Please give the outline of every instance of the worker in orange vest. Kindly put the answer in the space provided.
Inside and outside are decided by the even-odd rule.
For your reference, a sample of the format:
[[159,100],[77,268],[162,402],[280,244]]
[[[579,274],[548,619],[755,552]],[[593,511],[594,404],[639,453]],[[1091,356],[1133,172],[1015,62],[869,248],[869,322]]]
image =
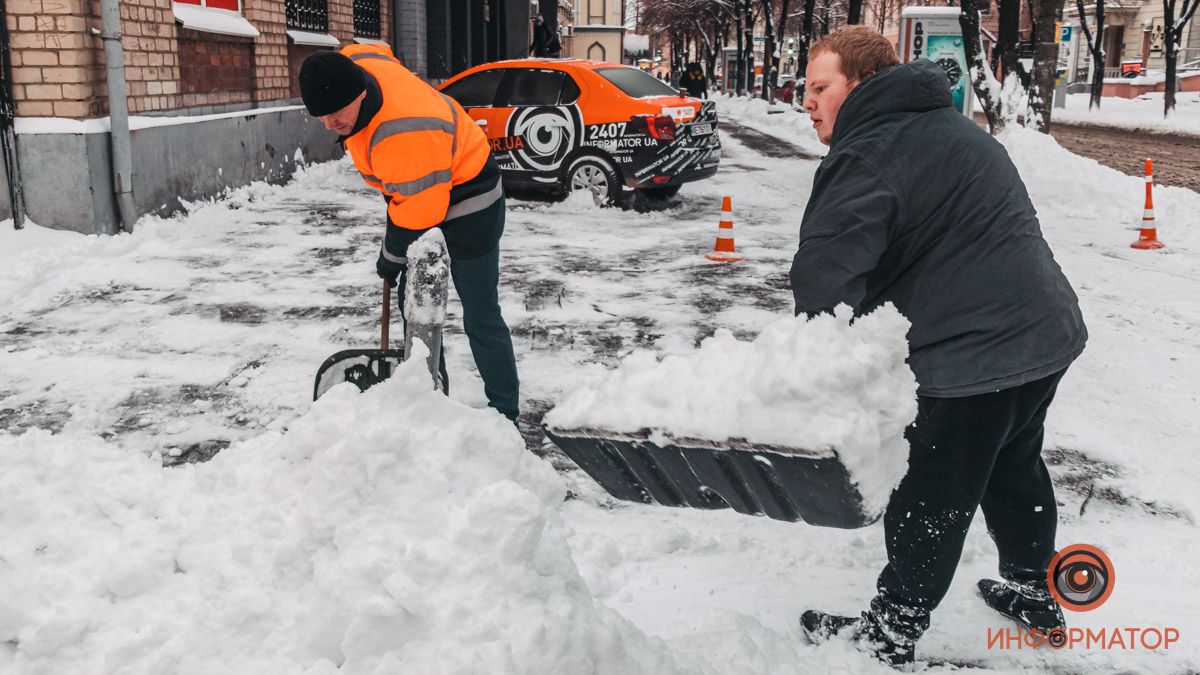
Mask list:
[[[309,113],[338,135],[365,182],[387,198],[387,227],[376,266],[379,277],[394,285],[407,269],[406,254],[410,244],[431,228],[442,228],[451,260],[451,276],[462,303],[464,327],[490,405],[515,423],[518,412],[519,384],[510,332],[501,314],[498,298],[499,241],[505,224],[505,203],[500,171],[491,154],[486,135],[454,100],[440,93],[405,68],[385,45],[353,45],[339,52],[321,51],[307,57],[298,75],[302,98]],[[403,314],[403,293],[398,293],[400,309]]]

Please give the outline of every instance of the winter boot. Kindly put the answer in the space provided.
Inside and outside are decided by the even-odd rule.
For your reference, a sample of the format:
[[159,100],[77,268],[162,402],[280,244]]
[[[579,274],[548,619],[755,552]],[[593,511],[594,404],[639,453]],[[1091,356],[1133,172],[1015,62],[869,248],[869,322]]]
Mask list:
[[875,658],[891,666],[900,666],[913,663],[914,657],[914,647],[912,643],[903,644],[893,641],[880,625],[871,612],[865,612],[859,617],[849,617],[830,614],[814,610],[806,610],[802,615],[800,621],[806,637],[813,644],[820,644],[845,631],[852,641],[862,650],[871,652]]
[[987,605],[1025,628],[1047,636],[1052,630],[1066,628],[1062,609],[1043,585],[1039,586],[987,579],[981,579],[978,583],[979,593]]

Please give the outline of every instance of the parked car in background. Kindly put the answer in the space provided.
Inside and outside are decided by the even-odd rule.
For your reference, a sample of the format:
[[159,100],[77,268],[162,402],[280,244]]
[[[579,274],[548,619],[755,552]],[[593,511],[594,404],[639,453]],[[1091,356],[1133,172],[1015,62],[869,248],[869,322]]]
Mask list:
[[617,201],[626,186],[658,199],[675,195],[683,184],[712,176],[718,170],[720,151],[715,102],[680,96],[677,89],[634,67],[577,59],[557,60],[525,59],[484,64],[468,70],[442,84],[441,91],[457,100],[486,132],[506,184],[523,187],[538,187],[556,191],[588,189],[599,205]]

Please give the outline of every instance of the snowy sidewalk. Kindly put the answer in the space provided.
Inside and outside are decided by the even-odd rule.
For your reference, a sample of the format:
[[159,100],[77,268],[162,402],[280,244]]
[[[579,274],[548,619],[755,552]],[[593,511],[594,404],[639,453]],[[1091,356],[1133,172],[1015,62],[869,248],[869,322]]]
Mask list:
[[[154,643],[185,650],[193,673],[210,666],[202,632],[173,640],[159,631],[120,634],[99,616],[171,596],[172,563],[204,575],[210,561],[187,553],[204,540],[217,549],[208,596],[181,596],[180,603],[219,636],[237,616],[268,632],[278,658],[330,658],[349,644],[371,654],[386,653],[394,637],[463,626],[490,596],[518,603],[522,613],[510,618],[489,608],[487,626],[426,646],[467,663],[518,673],[504,648],[506,618],[551,622],[537,635],[522,634],[516,653],[605,655],[586,635],[634,646],[640,663],[594,660],[597,672],[883,672],[842,642],[813,649],[799,638],[795,618],[808,607],[855,613],[868,601],[884,557],[881,527],[845,532],[713,512],[613,503],[577,470],[548,475],[519,461],[486,412],[462,415],[427,399],[389,424],[354,430],[343,415],[382,412],[375,400],[336,400],[314,411],[309,400],[316,367],[332,352],[377,341],[379,286],[372,267],[382,229],[381,204],[344,162],[311,167],[286,186],[253,185],[173,220],[145,219],[134,235],[103,239],[40,230],[0,231],[0,444],[35,457],[59,443],[78,460],[18,467],[39,480],[24,507],[80,537],[98,523],[138,545],[96,549],[109,557],[41,560],[42,576],[14,579],[21,588],[55,589],[54,575],[105,567],[112,558],[134,561],[115,571],[116,596],[93,598],[95,613],[64,625],[47,613],[37,656],[47,668],[72,664],[64,654],[86,634],[146,670]],[[1065,152],[1043,136],[1016,133],[1004,139],[1027,181],[1055,255],[1079,292],[1092,340],[1060,389],[1046,437],[1062,504],[1059,543],[1099,544],[1113,559],[1119,581],[1108,606],[1067,619],[1075,626],[1179,626],[1185,640],[1169,652],[988,652],[985,630],[1004,625],[973,596],[974,579],[995,574],[995,552],[980,521],[971,531],[955,585],[921,646],[921,658],[975,660],[991,670],[1176,672],[1200,668],[1196,525],[1196,382],[1200,380],[1200,196],[1174,188],[1155,193],[1166,253],[1132,252],[1142,183]],[[598,210],[583,195],[558,203],[511,200],[501,262],[501,301],[516,341],[527,440],[544,452],[533,429],[544,410],[639,346],[661,355],[688,351],[720,327],[746,339],[792,309],[787,273],[816,162],[768,158],[725,135],[722,169],[714,179],[686,186],[674,204],[661,211]],[[452,398],[478,408],[483,401],[452,292],[447,342]],[[298,597],[294,588],[315,578],[320,592],[376,601],[342,637],[331,626],[344,615]],[[708,263],[723,195],[732,195],[737,245],[747,262],[729,267]],[[213,463],[162,472],[123,458],[171,450],[203,454],[228,446]],[[823,154],[809,128],[774,129],[799,114],[739,122],[787,138],[806,151]],[[131,479],[89,496],[90,480],[113,465]],[[586,609],[584,595],[619,612],[646,635]],[[480,541],[503,552],[516,577],[492,569]],[[140,515],[131,534],[108,518],[126,507]],[[259,548],[280,522],[288,525],[286,546]],[[421,455],[425,440],[472,466]],[[427,498],[426,509],[393,521],[385,511],[415,504]],[[424,429],[420,410],[449,425],[442,436]],[[321,515],[321,508],[344,503],[371,512]],[[534,605],[557,598],[574,608],[559,615]],[[439,660],[416,660],[413,672],[438,672]],[[18,647],[0,642],[0,671]],[[324,444],[322,419],[343,434]],[[139,555],[147,555],[154,574],[139,575]],[[439,560],[456,561],[451,573],[436,572]],[[399,456],[375,447],[394,438]],[[503,486],[472,476],[485,470]],[[516,599],[524,584],[544,584]]]

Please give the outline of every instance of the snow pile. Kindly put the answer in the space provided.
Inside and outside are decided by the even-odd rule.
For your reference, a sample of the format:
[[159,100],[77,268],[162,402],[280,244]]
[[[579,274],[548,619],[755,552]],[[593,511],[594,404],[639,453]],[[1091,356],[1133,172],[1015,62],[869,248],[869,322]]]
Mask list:
[[527,453],[513,427],[494,412],[469,409],[430,390],[423,359],[414,359],[385,384],[360,395],[349,384],[335,388],[285,432],[274,432],[227,449],[207,464],[173,469],[91,437],[30,432],[20,437],[0,436],[0,649],[0,670],[151,673],[515,672],[670,672],[697,668],[664,663],[663,646],[593,600],[572,559],[557,508],[565,494],[551,467]]
[[645,430],[716,441],[741,438],[757,443],[809,450],[835,449],[863,494],[867,513],[882,511],[891,491],[907,471],[908,445],[902,434],[916,415],[916,380],[906,363],[908,321],[889,303],[874,312],[851,322],[852,311],[844,304],[832,315],[786,318],[768,325],[753,342],[738,341],[729,331],[720,330],[691,353],[668,356],[659,361],[651,351],[635,351],[598,383],[574,393],[546,416],[546,423],[557,429],[592,428],[629,432]]
[[[1065,109],[1057,108],[1053,109],[1053,121],[1071,124],[1083,124],[1101,126],[1110,126],[1159,132],[1169,132],[1196,135],[1200,134],[1200,92],[1176,92],[1176,109],[1170,116],[1164,118],[1164,94],[1160,92],[1150,92],[1131,99],[1109,96],[1104,97],[1099,108],[1089,109],[1089,95],[1085,93],[1067,95]],[[1122,80],[1121,83],[1138,83],[1139,80]]]
[[814,155],[823,156],[829,149],[819,141],[809,116],[806,112],[793,110],[789,104],[777,102],[773,105],[759,98],[738,97],[721,94],[712,97],[717,103],[720,117],[759,130],[787,141]]
[[[1138,237],[1136,230],[1142,223],[1145,192],[1144,177],[1126,175],[1100,165],[1094,160],[1078,156],[1063,148],[1051,137],[1025,127],[1007,127],[999,137],[1034,197],[1043,229],[1052,237],[1063,223],[1096,222],[1095,235],[1110,235],[1123,254],[1128,254],[1127,245]],[[1200,245],[1200,221],[1196,209],[1196,193],[1184,188],[1155,185],[1153,191],[1156,222],[1160,238],[1169,243],[1173,252],[1188,252],[1193,246]]]

